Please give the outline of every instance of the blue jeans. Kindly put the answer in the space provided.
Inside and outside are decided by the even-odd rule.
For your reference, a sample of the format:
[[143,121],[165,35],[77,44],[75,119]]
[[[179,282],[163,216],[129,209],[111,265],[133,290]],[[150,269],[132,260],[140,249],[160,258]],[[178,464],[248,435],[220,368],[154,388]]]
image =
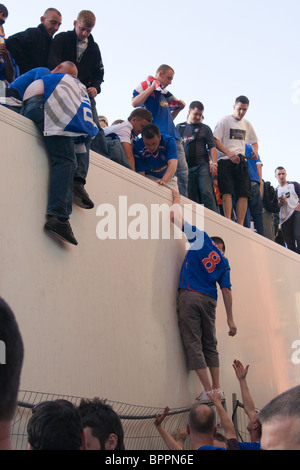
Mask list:
[[246,215],[246,225],[250,228],[250,218],[252,217],[254,224],[254,226],[258,234],[264,236],[263,213],[263,205],[261,196],[260,191],[260,183],[255,181],[251,181],[251,196],[248,201],[248,206],[249,210]]
[[212,181],[209,164],[206,162],[198,165],[194,167],[189,168],[188,187],[188,197],[197,203],[201,203],[207,208],[216,212],[218,212],[215,198],[214,194]]
[[177,178],[178,187],[180,195],[185,196],[183,197],[188,197],[188,172],[189,172],[187,163],[183,146],[181,140],[176,140],[178,153],[178,159],[177,172],[174,174],[178,177]]
[[44,142],[50,158],[51,168],[50,184],[47,211],[47,215],[54,215],[59,217],[68,219],[72,211],[73,197],[73,182],[75,178],[85,183],[86,178],[89,165],[89,149],[90,141],[85,141],[81,138],[76,138],[64,136],[44,136],[44,104],[43,97],[37,96],[25,101],[21,110],[22,115],[32,120],[37,126],[43,137]]
[[121,143],[119,139],[113,139],[109,137],[106,137],[106,142],[109,154],[109,158],[112,160],[129,169],[132,169],[127,159],[126,155],[124,151]]

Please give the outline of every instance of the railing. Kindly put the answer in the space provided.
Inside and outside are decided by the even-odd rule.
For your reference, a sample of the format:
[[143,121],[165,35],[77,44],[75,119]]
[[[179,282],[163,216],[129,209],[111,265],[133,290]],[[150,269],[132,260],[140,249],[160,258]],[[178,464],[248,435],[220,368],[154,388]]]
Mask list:
[[[121,420],[124,429],[125,443],[126,450],[167,450],[163,440],[155,428],[154,424],[154,420],[157,414],[162,413],[163,409],[155,407],[142,406],[122,403],[104,399],[118,414]],[[17,411],[14,419],[12,435],[13,439],[13,448],[17,450],[22,450],[26,449],[28,445],[27,436],[27,424],[31,414],[31,410],[35,404],[48,400],[54,400],[58,398],[66,399],[78,406],[82,397],[65,395],[61,395],[29,391],[20,391]],[[236,394],[232,394],[232,419],[236,432],[237,438],[240,442],[249,441],[249,434],[247,430],[247,425],[249,420],[244,410],[244,405],[237,398]],[[174,437],[178,428],[186,428],[187,418],[191,406],[171,409],[163,423],[164,428]],[[187,438],[185,444],[185,449],[189,450],[189,441]],[[226,401],[224,407],[226,411]]]
[[[247,415],[244,410],[244,405],[237,398],[236,394],[234,392],[232,395],[232,419],[238,440],[241,442],[249,441],[250,437],[249,436],[249,432],[247,431],[247,427],[249,420]],[[260,410],[256,410],[257,412]]]
[[[156,414],[162,413],[163,409],[159,408],[127,404],[113,401],[105,399],[105,403],[111,405],[120,417],[124,429],[125,443],[126,450],[168,450],[161,437],[155,428],[154,421]],[[61,398],[69,400],[75,405],[79,405],[81,397],[70,396],[28,391],[20,391],[17,412],[14,420],[12,434],[14,450],[22,450],[26,449],[28,445],[27,436],[27,424],[31,414],[31,410],[35,404],[43,401]],[[171,409],[163,423],[164,427],[173,437],[179,427],[185,428],[190,407]],[[186,443],[187,449],[189,444],[187,439]]]

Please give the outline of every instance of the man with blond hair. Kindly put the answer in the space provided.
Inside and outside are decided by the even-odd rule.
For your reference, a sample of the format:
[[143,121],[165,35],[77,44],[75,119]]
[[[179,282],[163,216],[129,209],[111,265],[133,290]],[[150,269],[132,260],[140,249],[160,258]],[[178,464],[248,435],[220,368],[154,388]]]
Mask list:
[[53,40],[53,36],[58,30],[62,22],[62,15],[56,8],[48,8],[40,18],[41,22],[37,27],[29,28],[24,31],[16,33],[8,38],[6,41],[6,46],[14,59],[20,70],[21,75],[34,68],[47,66],[48,55],[50,46]]
[[100,50],[91,33],[96,23],[96,18],[93,12],[86,10],[81,10],[74,22],[74,29],[60,33],[56,36],[49,52],[48,67],[51,69],[55,68],[59,63],[69,60],[76,64],[78,71],[78,78],[86,87],[91,104],[94,121],[98,128],[98,133],[91,146],[91,149],[103,154],[107,154],[108,152],[103,131],[99,123],[98,114],[95,98],[101,91],[101,86],[104,76],[104,68]]
[[[82,10],[78,15],[74,23],[74,29],[72,30],[60,33],[55,37],[49,53],[48,63],[48,67],[52,69],[62,62],[69,60],[76,64],[78,71],[78,79],[86,86],[88,94],[90,98],[93,111],[96,109],[95,99],[101,91],[101,83],[103,82],[104,70],[100,50],[91,33],[96,23],[96,17],[90,10]],[[95,116],[95,122],[99,127],[98,112]]]

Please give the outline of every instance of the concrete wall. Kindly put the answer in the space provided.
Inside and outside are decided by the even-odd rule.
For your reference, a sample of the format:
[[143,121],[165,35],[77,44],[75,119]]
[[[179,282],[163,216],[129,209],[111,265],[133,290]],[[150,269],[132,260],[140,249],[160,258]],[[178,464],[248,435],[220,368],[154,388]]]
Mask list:
[[[141,405],[180,407],[191,404],[202,389],[194,374],[187,371],[177,324],[176,311],[176,292],[180,267],[186,250],[185,239],[149,239],[150,230],[154,223],[150,213],[153,205],[171,204],[171,192],[91,151],[90,169],[86,188],[95,203],[95,209],[85,210],[74,206],[70,222],[79,244],[75,247],[58,242],[44,232],[49,172],[49,165],[42,141],[31,121],[1,107],[0,112],[1,160],[0,211],[1,216],[0,233],[0,293],[15,311],[25,343],[25,361],[23,369],[21,389],[88,397],[97,395],[111,400]],[[250,365],[249,383],[258,408],[279,392],[299,383],[300,367],[297,363],[297,352],[300,348],[300,311],[299,256],[276,244],[205,209],[205,230],[211,235],[217,234],[224,238],[227,248],[226,254],[231,264],[235,320],[239,330],[236,338],[229,337],[221,296],[217,311],[217,330],[219,341],[222,386],[227,396],[239,391],[232,365],[233,359],[238,358]],[[113,207],[116,211],[116,238],[99,239],[106,229],[113,236]],[[148,214],[148,239],[134,239],[135,234],[146,232],[145,218]],[[121,205],[127,204],[127,224]],[[196,218],[194,204],[189,216]],[[147,215],[137,213],[144,207]],[[118,234],[119,227],[129,229]],[[182,203],[192,203],[183,197]]]

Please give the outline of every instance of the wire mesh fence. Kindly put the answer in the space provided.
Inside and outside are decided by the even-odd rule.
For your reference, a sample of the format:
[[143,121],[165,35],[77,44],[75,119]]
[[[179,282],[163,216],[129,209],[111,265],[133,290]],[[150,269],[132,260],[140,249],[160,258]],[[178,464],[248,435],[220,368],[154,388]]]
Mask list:
[[[247,427],[249,422],[249,418],[245,412],[244,405],[237,398],[236,394],[232,394],[232,408],[233,410],[232,415],[232,419],[238,441],[243,442],[249,442],[250,436]],[[257,412],[260,410],[256,410]]]
[[[154,425],[155,416],[163,412],[162,408],[123,403],[104,399],[105,403],[109,404],[119,416],[122,422],[125,439],[125,450],[168,450],[163,440]],[[65,399],[72,402],[75,406],[79,405],[82,398],[74,396],[53,394],[41,392],[27,391],[20,391],[17,409],[13,424],[12,433],[13,450],[24,450],[28,448],[27,431],[27,424],[31,414],[31,410],[35,404],[48,400]],[[236,395],[232,394],[232,420],[235,428],[237,439],[241,442],[249,441],[249,434],[247,430],[247,425],[249,420],[244,410],[243,404],[237,400]],[[191,406],[170,409],[169,413],[163,422],[163,426],[170,435],[175,438],[178,428],[186,429],[186,425],[188,416]],[[190,445],[188,437],[185,442],[184,450],[190,450]],[[222,427],[219,425],[218,430],[222,432]],[[226,409],[226,402],[223,407]]]
[[[105,403],[111,405],[121,419],[124,431],[126,450],[168,450],[154,425],[156,414],[162,413],[163,409],[156,407],[150,407],[117,402],[105,399]],[[27,424],[31,414],[31,410],[34,405],[43,401],[52,400],[59,398],[65,399],[72,402],[75,406],[79,405],[81,398],[73,396],[52,394],[40,392],[26,391],[20,391],[17,410],[13,424],[12,435],[13,448],[16,450],[24,450],[28,447],[27,434]],[[178,428],[185,428],[190,407],[171,409],[163,423],[164,428],[175,438]],[[189,449],[189,441],[186,439],[185,448]]]

